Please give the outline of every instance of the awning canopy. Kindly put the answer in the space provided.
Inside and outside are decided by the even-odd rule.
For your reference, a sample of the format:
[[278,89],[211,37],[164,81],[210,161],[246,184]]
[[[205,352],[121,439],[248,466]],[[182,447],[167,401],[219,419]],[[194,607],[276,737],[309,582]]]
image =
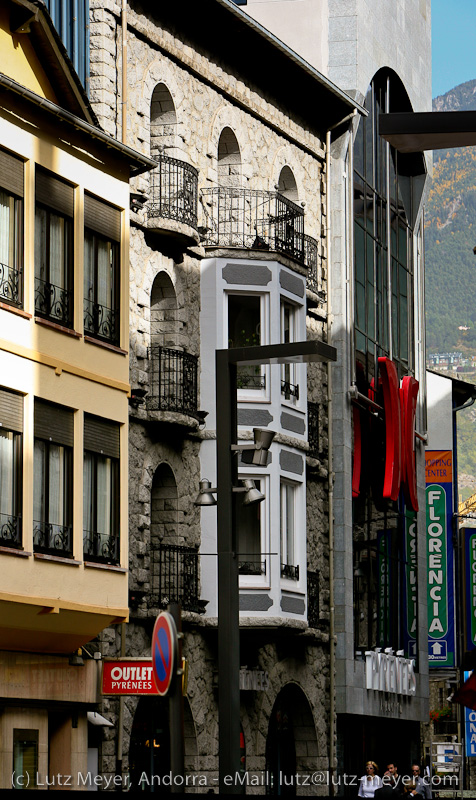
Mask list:
[[108,720],[103,716],[97,712],[87,711],[87,721],[93,725],[98,726],[109,727],[113,727],[113,723]]
[[379,114],[379,134],[401,153],[408,153],[476,145],[476,111],[457,111],[453,112],[402,112],[383,114]]

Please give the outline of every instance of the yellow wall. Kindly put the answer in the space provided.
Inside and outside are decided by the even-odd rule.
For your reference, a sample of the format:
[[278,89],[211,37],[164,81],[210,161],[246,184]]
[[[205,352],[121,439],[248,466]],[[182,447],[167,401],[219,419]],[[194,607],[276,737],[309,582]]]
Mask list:
[[[86,137],[82,149],[60,140],[53,141],[38,128],[16,125],[12,116],[0,114],[0,145],[25,159],[24,232],[24,314],[0,308],[0,385],[24,394],[23,479],[23,545],[28,557],[13,556],[0,549],[1,592],[0,647],[18,648],[15,628],[19,631],[36,630],[35,642],[44,642],[45,652],[67,652],[92,638],[114,618],[127,615],[128,512],[127,505],[128,395],[129,280],[128,261],[128,219],[129,185],[91,157]],[[73,466],[74,490],[73,513],[74,564],[34,557],[33,549],[33,414],[34,396],[65,405],[74,410],[74,445]],[[75,201],[74,238],[74,328],[76,337],[38,323],[34,317],[34,255],[35,165],[41,165],[74,185]],[[125,353],[116,352],[100,345],[86,342],[83,335],[83,203],[85,190],[122,209],[120,344]],[[83,564],[83,413],[93,413],[121,424],[120,441],[120,569],[88,567]],[[39,614],[35,609],[41,596],[45,598],[45,606],[59,605],[51,614]],[[5,604],[15,611],[5,615]]]
[[31,44],[28,34],[12,34],[10,30],[10,4],[2,4],[0,8],[0,71],[22,85],[56,103],[57,99],[51,85]]

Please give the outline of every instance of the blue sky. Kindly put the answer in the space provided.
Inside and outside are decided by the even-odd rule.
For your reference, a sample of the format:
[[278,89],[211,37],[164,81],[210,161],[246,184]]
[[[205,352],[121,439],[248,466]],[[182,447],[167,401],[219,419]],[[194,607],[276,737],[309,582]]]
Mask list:
[[431,0],[432,18],[432,96],[435,97],[444,93],[458,85],[472,79],[476,79],[476,0]]

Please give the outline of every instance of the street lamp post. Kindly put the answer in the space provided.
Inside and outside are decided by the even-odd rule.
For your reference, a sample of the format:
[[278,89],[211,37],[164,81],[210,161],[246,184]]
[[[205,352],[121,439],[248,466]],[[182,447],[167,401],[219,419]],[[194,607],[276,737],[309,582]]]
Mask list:
[[237,442],[237,367],[243,365],[280,364],[317,361],[326,362],[337,360],[335,348],[316,339],[302,342],[216,350],[216,435],[217,457],[217,541],[218,563],[218,702],[219,724],[219,792],[226,794],[239,794],[243,790],[236,778],[240,773],[240,699],[239,680],[240,658],[239,635],[239,599],[237,534],[233,487],[236,483],[238,470],[237,460],[233,455],[232,448]]

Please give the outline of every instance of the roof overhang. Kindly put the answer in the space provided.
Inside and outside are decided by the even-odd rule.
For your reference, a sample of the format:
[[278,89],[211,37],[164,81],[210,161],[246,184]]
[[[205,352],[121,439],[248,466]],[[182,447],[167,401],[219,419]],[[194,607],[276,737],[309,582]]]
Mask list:
[[49,118],[59,121],[71,130],[91,138],[104,150],[114,153],[116,157],[126,163],[129,169],[131,177],[153,169],[156,165],[156,161],[115,139],[97,126],[89,123],[47,99],[38,95],[15,81],[10,77],[0,73],[0,106],[2,92],[9,92],[16,96],[20,96],[30,109],[46,114]]
[[476,111],[457,111],[453,112],[403,112],[379,114],[379,134],[399,152],[408,153],[476,145]]

